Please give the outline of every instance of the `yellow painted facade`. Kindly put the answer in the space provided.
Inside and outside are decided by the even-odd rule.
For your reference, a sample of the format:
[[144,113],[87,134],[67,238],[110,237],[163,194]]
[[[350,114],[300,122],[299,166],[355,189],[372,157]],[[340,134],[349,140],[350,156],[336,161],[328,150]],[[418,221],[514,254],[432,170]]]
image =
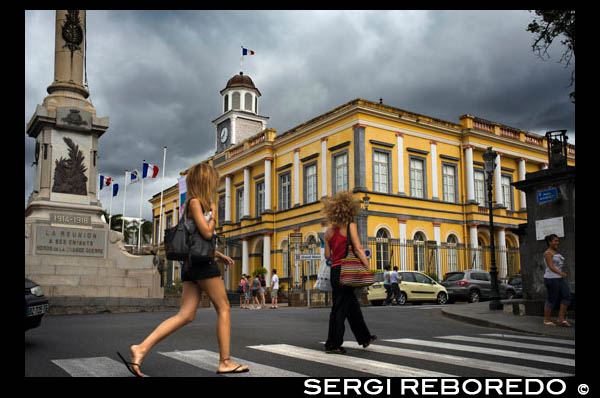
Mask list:
[[[356,99],[279,135],[272,129],[266,129],[205,160],[216,167],[222,177],[215,201],[220,204],[217,231],[225,245],[220,248],[234,259],[236,265],[223,272],[227,288],[235,291],[242,272],[250,274],[259,267],[277,270],[283,290],[295,286],[304,288],[302,274],[311,274],[310,286],[314,285],[319,261],[300,262],[302,269],[294,267],[293,255],[288,254],[291,233],[302,233],[303,253],[321,253],[319,235],[327,226],[321,213],[321,198],[344,188],[354,193],[357,199],[369,198],[368,209],[364,206],[358,221],[363,246],[371,248],[371,269],[380,269],[387,263],[402,269],[419,269],[441,276],[450,270],[477,267],[489,269],[489,255],[484,251],[490,240],[486,203],[474,203],[481,195],[482,155],[489,146],[499,153],[500,165],[498,179],[505,187],[494,193],[494,204],[503,204],[494,210],[495,244],[500,249],[499,268],[501,277],[518,272],[518,226],[527,222],[526,204],[521,193],[509,184],[523,179],[525,175],[548,166],[547,143],[544,137],[468,115],[460,116],[460,124],[444,121],[361,99]],[[178,186],[164,190],[163,207],[166,227],[176,224],[179,205]],[[160,192],[151,199],[155,225],[155,243],[158,229]],[[574,146],[569,146],[568,165],[574,165]],[[238,198],[249,201],[248,214],[244,215],[244,205],[239,205]],[[257,200],[267,198],[271,194],[269,200],[257,210]],[[245,198],[241,189],[250,192]]]

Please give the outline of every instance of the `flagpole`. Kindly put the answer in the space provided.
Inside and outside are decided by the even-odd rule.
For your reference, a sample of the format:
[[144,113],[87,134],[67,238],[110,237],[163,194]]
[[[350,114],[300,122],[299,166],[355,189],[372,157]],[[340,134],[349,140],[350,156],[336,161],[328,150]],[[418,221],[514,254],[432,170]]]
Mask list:
[[242,54],[240,58],[240,72],[243,72],[242,64],[243,62],[243,46],[241,46],[242,50]]
[[165,171],[166,161],[166,155],[167,147],[165,144],[164,148],[163,161],[163,169],[161,185],[161,198],[159,212],[159,228],[158,235],[157,246],[160,245],[161,239],[161,237],[163,233],[162,224],[163,204],[164,182]]
[[125,238],[124,229],[125,215],[126,195],[128,182],[127,179],[127,174],[128,172],[129,171],[125,170],[125,182],[123,206],[122,219],[122,225],[123,241],[125,244],[124,240]]
[[143,160],[142,169],[142,185],[140,199],[140,215],[138,229],[139,227],[138,234],[138,254],[139,254],[141,247],[141,230],[142,212],[143,194],[144,182],[143,169],[145,161],[146,160]]
[[109,231],[111,230],[112,214],[112,208],[113,194],[114,184],[111,188],[110,198],[109,213]]

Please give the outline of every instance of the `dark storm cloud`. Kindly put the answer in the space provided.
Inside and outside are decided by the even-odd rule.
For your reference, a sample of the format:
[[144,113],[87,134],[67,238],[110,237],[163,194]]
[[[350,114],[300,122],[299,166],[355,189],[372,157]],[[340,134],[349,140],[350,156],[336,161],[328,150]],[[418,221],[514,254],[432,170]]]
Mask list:
[[[88,32],[87,72],[91,99],[99,117],[110,117],[109,130],[99,140],[100,171],[122,181],[125,169],[141,168],[142,159],[162,167],[163,145],[168,145],[165,187],[175,184],[180,171],[214,154],[214,129],[211,122],[222,113],[220,92],[231,77],[240,71],[241,46],[254,50],[256,55],[244,57],[244,73],[250,76],[263,95],[259,100],[259,114],[270,117],[268,127],[276,128],[279,134],[356,98],[379,101],[391,106],[457,123],[459,116],[467,113],[539,134],[551,129],[567,128],[574,144],[574,105],[568,101],[570,70],[557,63],[563,48],[553,45],[550,61],[542,61],[531,52],[532,35],[524,30],[534,15],[525,11],[129,11],[89,11],[87,16]],[[54,11],[27,11],[25,21],[26,54],[25,123],[29,121],[37,104],[41,104],[53,76],[54,38]],[[33,139],[25,137],[26,200],[32,188]],[[139,184],[128,190],[126,216],[139,216]],[[162,189],[159,178],[144,185],[144,217],[150,217],[150,207],[147,200]],[[112,211],[121,212],[123,199],[117,198]],[[109,196],[103,192],[99,198],[107,208]]]

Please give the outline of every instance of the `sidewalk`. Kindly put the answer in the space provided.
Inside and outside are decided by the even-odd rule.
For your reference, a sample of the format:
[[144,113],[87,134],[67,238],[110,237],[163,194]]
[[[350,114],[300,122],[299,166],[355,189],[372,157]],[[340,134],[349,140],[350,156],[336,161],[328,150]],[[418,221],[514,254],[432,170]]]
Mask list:
[[[481,326],[504,329],[517,332],[528,333],[556,338],[570,339],[575,340],[575,320],[569,319],[568,320],[572,327],[569,328],[557,326],[555,327],[543,326],[543,316],[524,316],[509,314],[505,314],[503,310],[489,310],[489,301],[477,303],[457,303],[445,306],[441,309],[444,315],[457,320]],[[554,316],[551,320],[556,321]]]

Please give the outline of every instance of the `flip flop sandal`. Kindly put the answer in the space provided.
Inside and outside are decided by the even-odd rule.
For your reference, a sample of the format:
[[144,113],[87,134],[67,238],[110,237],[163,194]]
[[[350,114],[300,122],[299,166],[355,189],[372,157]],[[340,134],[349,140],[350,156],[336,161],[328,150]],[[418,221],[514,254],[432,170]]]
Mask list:
[[554,322],[550,321],[543,321],[543,325],[545,326],[549,326],[554,327],[557,325]]
[[[249,368],[241,369],[243,370],[237,370],[240,369],[243,365],[238,365],[237,367],[231,370],[227,371],[218,371],[215,373],[220,374],[233,374],[249,372]],[[225,359],[225,360],[229,360],[230,358]]]
[[558,323],[559,326],[564,327],[571,327],[571,325],[568,321],[564,320],[564,321]]
[[126,361],[124,357],[117,351],[117,353],[120,358],[130,372],[137,377],[142,377],[133,370],[132,366],[138,366],[139,369],[140,365],[140,364],[135,363]]

